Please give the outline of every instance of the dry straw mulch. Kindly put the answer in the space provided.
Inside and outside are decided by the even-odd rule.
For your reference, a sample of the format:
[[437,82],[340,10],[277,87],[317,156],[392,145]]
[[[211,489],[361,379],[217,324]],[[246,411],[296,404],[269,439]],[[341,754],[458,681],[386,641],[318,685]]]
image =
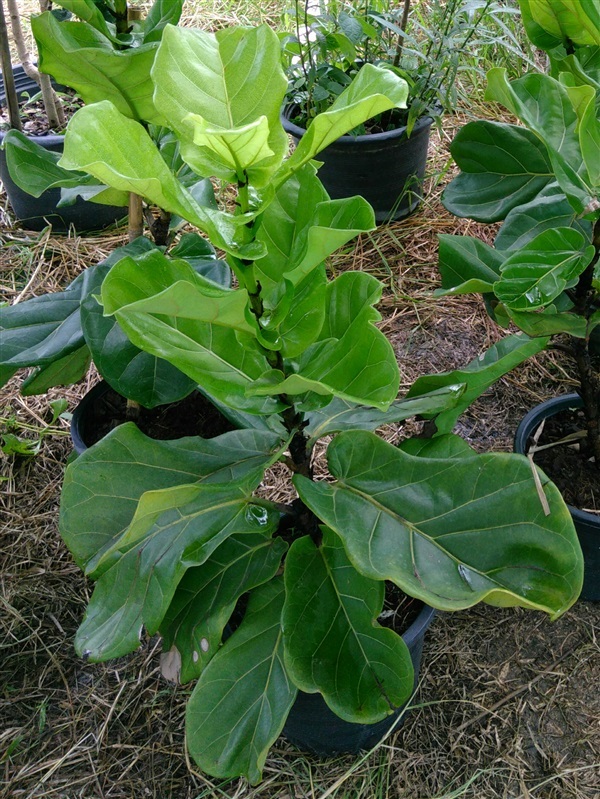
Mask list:
[[[0,420],[3,430],[34,438],[46,431],[36,458],[3,457],[0,542],[0,796],[13,799],[147,799],[199,799],[203,797],[305,797],[437,799],[462,796],[471,799],[598,799],[600,795],[600,605],[579,603],[555,624],[538,614],[484,607],[437,617],[426,640],[419,693],[405,725],[364,758],[345,757],[321,763],[280,740],[268,758],[263,785],[253,789],[240,779],[223,785],[198,773],[185,756],[183,716],[188,687],[177,688],[162,679],[158,666],[159,641],[151,639],[129,657],[103,665],[86,664],[74,654],[72,641],[92,588],[74,565],[59,536],[57,526],[60,485],[71,447],[63,420],[48,429],[49,399],[67,396],[71,408],[96,378],[92,375],[75,388],[51,390],[48,397],[20,398],[16,377],[1,391]],[[447,161],[447,138],[434,135],[430,192],[421,212],[359,241],[331,263],[332,273],[351,267],[368,270],[385,282],[382,324],[397,350],[405,388],[421,372],[445,370],[465,364],[501,336],[476,299],[431,300],[436,284],[436,233],[460,231],[492,236],[494,230],[453,219],[440,206],[438,178]],[[122,230],[88,238],[30,234],[13,225],[4,203],[0,275],[4,300],[10,302],[58,289],[125,240]],[[460,419],[459,430],[477,449],[509,449],[519,415],[541,399],[572,387],[572,379],[550,352],[503,378]],[[406,432],[400,427],[384,431],[394,441]],[[277,488],[277,472],[267,478]]]

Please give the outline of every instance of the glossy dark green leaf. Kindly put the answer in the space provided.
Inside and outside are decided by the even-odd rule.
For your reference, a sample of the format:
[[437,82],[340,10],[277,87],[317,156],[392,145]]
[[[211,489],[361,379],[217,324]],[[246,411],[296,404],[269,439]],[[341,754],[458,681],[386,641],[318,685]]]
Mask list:
[[200,768],[215,776],[227,779],[243,775],[253,784],[260,781],[268,750],[281,731],[297,693],[286,672],[283,662],[281,619],[284,591],[282,578],[277,578],[252,592],[246,614],[241,625],[226,642],[204,671],[188,703],[186,717],[186,737],[190,753]]
[[460,436],[452,434],[440,435],[431,438],[419,438],[415,437],[403,440],[398,446],[402,451],[410,455],[423,457],[443,459],[473,457],[477,455],[476,451]]
[[407,699],[412,691],[414,675],[409,651],[401,637],[391,630],[380,626],[375,620],[382,610],[385,590],[384,582],[371,579],[359,573],[349,561],[339,538],[330,530],[323,528],[323,543],[317,548],[308,535],[293,542],[285,562],[286,600],[283,613],[285,663],[288,674],[299,688],[308,693],[320,692],[331,709],[346,721],[358,723],[373,723],[384,718]]
[[531,339],[520,333],[503,339],[472,361],[465,368],[418,378],[409,390],[407,397],[414,398],[445,386],[464,384],[466,389],[453,409],[443,411],[434,417],[438,433],[450,433],[459,417],[473,402],[501,377],[528,358],[545,348],[549,340],[543,337]]
[[533,200],[517,207],[510,211],[495,239],[494,246],[501,251],[519,250],[543,231],[560,227],[572,227],[578,230],[587,238],[591,239],[591,223],[578,218],[574,210],[556,183],[550,184]]
[[517,251],[513,251],[502,265],[500,280],[494,285],[494,293],[508,308],[517,311],[533,310],[549,304],[567,288],[572,287],[578,276],[583,272],[594,256],[595,250],[591,244],[586,245],[586,240],[581,233],[573,228],[546,229]]
[[0,308],[0,348],[2,364],[13,369],[37,365],[44,366],[79,349],[85,344],[80,319],[80,301],[85,292],[85,283],[90,277],[92,268],[81,275],[64,291],[39,296],[12,306]]
[[562,312],[557,312],[556,307],[552,305],[535,312],[521,312],[506,308],[507,312],[512,322],[527,335],[532,337],[541,336],[550,336],[563,333],[580,338],[585,338],[588,332],[585,318],[574,313]]
[[89,349],[86,344],[79,349],[75,350],[64,356],[52,361],[46,365],[38,368],[23,381],[19,392],[24,396],[43,394],[50,388],[56,386],[69,386],[74,384],[84,377],[90,367],[91,357]]
[[181,662],[180,671],[180,680],[183,684],[198,677],[218,650],[223,632],[240,597],[257,586],[270,580],[280,568],[282,555],[288,547],[283,540],[261,532],[232,536],[217,548],[202,566],[190,568],[180,582],[159,630],[162,637],[164,650],[177,651]]
[[165,442],[150,439],[140,432],[132,422],[115,429],[93,447],[87,450],[67,468],[61,501],[60,530],[65,541],[81,568],[90,567],[100,554],[122,535],[132,521],[140,498],[144,492],[195,483],[201,481],[225,483],[256,474],[260,475],[278,449],[281,439],[275,434],[247,430],[230,432],[208,441],[194,437]]
[[170,257],[187,261],[193,268],[195,272],[227,288],[231,288],[231,270],[225,262],[217,259],[213,248],[206,239],[195,233],[184,233],[176,245],[168,251]]
[[548,154],[556,179],[576,211],[580,213],[584,211],[593,198],[584,178],[580,175],[583,159],[578,134],[578,118],[566,88],[558,81],[545,74],[532,73],[513,81],[508,81],[506,69],[494,68],[488,72],[488,87],[486,91],[486,99],[500,102],[519,118],[546,146]]
[[19,131],[10,129],[4,136],[3,145],[6,155],[6,163],[10,176],[17,186],[35,197],[40,197],[43,192],[56,187],[78,187],[84,184],[94,184],[96,192],[101,186],[97,180],[88,174],[81,172],[76,172],[57,166],[60,154],[46,149]]
[[253,485],[246,477],[230,481],[227,485],[201,483],[148,491],[141,496],[137,509],[129,527],[103,554],[93,575],[98,578],[83,621],[75,638],[75,650],[95,661],[119,657],[138,647],[143,628],[151,635],[158,631],[179,582],[187,569],[203,563],[217,547],[231,535],[276,530],[280,514],[250,499],[250,494],[262,477],[262,473]]
[[328,465],[336,483],[316,482],[297,476],[293,480],[305,504],[341,537],[351,562],[367,577],[392,580],[406,592],[442,610],[465,608],[482,601],[501,606],[517,605],[544,610],[554,618],[568,609],[578,597],[582,581],[582,567],[578,542],[569,511],[555,486],[543,475],[539,475],[551,512],[546,517],[527,458],[502,452],[454,459],[410,456],[368,432],[355,431],[339,434],[328,448]]
[[460,217],[468,217],[484,222],[494,222],[504,219],[510,210],[534,199],[554,176],[547,149],[537,136],[526,128],[508,124],[480,120],[468,123],[456,135],[451,146],[451,153],[462,173],[450,183],[443,195],[443,204],[453,214]]
[[440,296],[469,293],[492,293],[494,285],[499,278],[501,265],[506,258],[502,253],[475,237],[446,234],[439,234],[439,268],[442,279],[442,290],[437,290],[435,295]]

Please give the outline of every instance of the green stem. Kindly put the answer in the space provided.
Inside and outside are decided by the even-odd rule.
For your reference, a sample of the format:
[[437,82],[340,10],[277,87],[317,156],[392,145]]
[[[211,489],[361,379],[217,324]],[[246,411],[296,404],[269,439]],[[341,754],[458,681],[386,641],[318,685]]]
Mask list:
[[114,0],[115,19],[117,35],[127,34],[129,31],[129,24],[128,13],[127,0]]

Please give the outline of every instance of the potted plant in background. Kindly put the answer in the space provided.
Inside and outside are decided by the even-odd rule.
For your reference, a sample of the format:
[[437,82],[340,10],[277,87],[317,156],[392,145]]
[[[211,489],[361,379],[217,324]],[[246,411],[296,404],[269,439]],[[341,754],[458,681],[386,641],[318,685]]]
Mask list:
[[[63,201],[71,202],[76,195],[98,200],[105,196],[118,197],[130,207],[129,245],[114,252],[104,262],[89,267],[63,291],[40,296],[1,310],[0,384],[4,384],[17,370],[34,368],[22,383],[22,394],[41,394],[53,386],[74,384],[87,372],[91,359],[104,380],[89,393],[73,415],[72,434],[77,452],[98,438],[107,427],[127,418],[154,425],[156,417],[184,412],[169,406],[189,396],[189,403],[196,403],[195,383],[170,364],[140,351],[128,340],[114,320],[104,318],[94,296],[113,263],[126,254],[169,248],[168,258],[186,258],[195,270],[220,284],[229,285],[231,278],[229,269],[206,240],[193,233],[184,234],[176,243],[174,238],[183,221],[159,208],[155,214],[147,202],[145,211],[153,241],[141,237],[143,186],[134,194],[108,188],[86,172],[66,170],[58,165],[59,153],[51,152],[14,130],[5,136],[8,165],[23,190],[34,193],[44,203],[62,187]],[[162,167],[200,202],[214,205],[214,194],[210,180],[199,178],[179,157],[176,143],[170,131],[149,121],[159,121],[153,107],[150,68],[165,24],[179,20],[182,2],[164,4],[157,0],[146,18],[129,25],[127,4],[116,4],[114,11],[121,9],[121,31],[117,30],[119,21],[106,6],[107,20],[94,2],[72,4],[66,0],[62,5],[83,17],[80,21],[58,20],[49,10],[31,20],[40,55],[40,66],[61,82],[75,87],[87,103],[106,96],[124,113],[147,124],[163,155]],[[207,404],[204,412],[217,432],[213,407]],[[61,153],[64,136],[56,136]],[[95,216],[103,206],[93,205]]]
[[[21,63],[14,68],[11,63],[10,50],[3,5],[1,11],[0,33],[4,92],[0,99],[0,103],[7,107],[9,131],[0,132],[0,177],[16,217],[31,229],[40,230],[51,222],[57,231],[66,231],[72,223],[81,232],[100,229],[125,216],[122,206],[123,197],[94,184],[88,175],[83,182],[88,184],[86,192],[89,197],[95,193],[100,204],[90,206],[83,198],[84,190],[83,185],[78,192],[71,176],[70,193],[62,198],[59,189],[43,189],[44,181],[39,175],[49,170],[62,150],[63,138],[61,134],[66,124],[63,102],[53,89],[48,75],[37,69],[27,49],[18,8],[14,0],[8,0],[8,8],[14,41]],[[64,19],[69,12],[45,11],[59,24],[58,13]],[[35,99],[41,95],[44,107],[36,111]],[[22,163],[24,157],[32,162],[32,171]],[[48,3],[40,2],[41,9]]]
[[[580,2],[576,9],[560,0],[519,0],[530,41],[549,52],[550,74],[529,74],[516,81],[508,81],[504,70],[492,69],[488,75],[487,99],[503,104],[522,125],[483,121],[469,122],[455,137],[450,150],[462,172],[444,192],[443,203],[452,213],[484,222],[503,222],[492,247],[473,236],[440,236],[441,294],[482,293],[491,316],[502,325],[513,324],[531,336],[542,337],[574,366],[578,384],[577,394],[549,401],[527,416],[517,434],[516,445],[519,452],[529,452],[566,493],[583,548],[586,566],[583,599],[600,600],[600,507],[597,502],[600,461],[600,377],[594,339],[600,320],[598,267],[600,251],[600,84],[597,66],[600,49],[600,13],[595,2]],[[546,430],[542,436],[541,424],[546,419]]]
[[385,0],[370,3],[344,2],[313,3],[295,1],[293,8],[294,33],[284,38],[283,53],[289,84],[282,121],[288,133],[298,141],[310,125],[314,116],[327,108],[366,63],[379,65],[403,77],[409,86],[407,108],[393,109],[368,121],[334,142],[320,155],[323,165],[319,176],[333,198],[361,194],[372,204],[378,222],[400,219],[416,210],[422,198],[431,124],[446,110],[454,108],[456,103],[455,80],[477,29],[488,14],[498,11],[492,0],[477,5],[461,0],[435,1],[422,10],[414,0],[395,3]]
[[[571,519],[556,489],[541,476],[539,492],[526,458],[511,454],[478,455],[453,435],[407,441],[397,449],[371,432],[386,421],[452,410],[459,413],[497,365],[472,366],[463,383],[398,400],[399,370],[392,347],[377,326],[381,284],[367,273],[347,272],[328,283],[323,260],[358,233],[374,229],[373,211],[362,197],[330,200],[311,161],[334,139],[372,115],[402,104],[408,89],[392,71],[366,65],[331,107],[317,117],[290,157],[279,114],[286,88],[277,36],[265,26],[254,29],[234,28],[212,33],[167,27],[153,67],[154,103],[175,131],[183,158],[194,169],[226,181],[238,197],[228,210],[201,208],[175,181],[154,179],[161,155],[143,127],[106,101],[80,109],[69,123],[62,166],[90,171],[97,179],[120,190],[135,191],[143,184],[154,201],[194,223],[224,254],[238,281],[235,288],[220,287],[198,275],[183,261],[169,261],[159,251],[122,258],[103,281],[99,300],[107,317],[115,317],[136,346],[169,361],[230,408],[264,419],[265,429],[232,431],[209,442],[194,436],[175,442],[151,442],[131,424],[117,428],[68,467],[61,502],[61,532],[75,559],[97,584],[75,643],[79,653],[93,661],[122,656],[139,646],[142,634],[161,632],[166,646],[165,671],[186,681],[199,678],[187,708],[187,740],[191,754],[205,772],[224,778],[244,774],[257,783],[269,748],[282,730],[300,692],[321,695],[329,708],[348,724],[373,724],[391,715],[413,691],[412,661],[401,635],[378,624],[387,582],[430,605],[448,610],[469,607],[479,601],[543,609],[556,618],[576,600],[581,583],[581,559]],[[256,492],[268,467],[279,460],[286,464],[299,499],[284,507]],[[313,458],[315,442],[335,434],[326,454],[331,481],[315,479]],[[513,349],[521,360],[541,345],[520,335]],[[189,70],[185,90],[178,84],[182,62]],[[545,516],[541,496],[552,508]]]

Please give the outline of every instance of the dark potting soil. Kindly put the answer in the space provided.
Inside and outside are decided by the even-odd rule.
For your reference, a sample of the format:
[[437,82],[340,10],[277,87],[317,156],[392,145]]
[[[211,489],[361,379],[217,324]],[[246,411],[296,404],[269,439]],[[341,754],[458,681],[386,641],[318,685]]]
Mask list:
[[[534,461],[555,483],[568,504],[589,512],[600,512],[600,472],[586,447],[586,440],[582,439],[571,444],[561,444],[534,454]],[[585,417],[582,409],[567,409],[547,419],[538,442],[538,446],[558,441],[571,434],[585,430]]]
[[195,391],[180,401],[150,409],[140,407],[138,418],[127,417],[127,400],[111,389],[95,401],[92,411],[93,421],[85,427],[84,437],[86,444],[90,446],[98,441],[118,425],[132,420],[144,434],[156,440],[170,440],[196,435],[206,438],[213,438],[223,433],[235,430],[235,426],[210,402],[200,392]]
[[[42,99],[23,102],[19,104],[19,108],[23,130],[23,133],[29,136],[43,136],[49,134],[59,134],[65,131],[49,127],[48,121]],[[59,97],[62,104],[66,120],[67,122],[79,108],[83,106],[81,99],[68,89],[66,93],[60,92]],[[9,124],[7,109],[3,106],[0,110],[0,125],[8,130]]]

